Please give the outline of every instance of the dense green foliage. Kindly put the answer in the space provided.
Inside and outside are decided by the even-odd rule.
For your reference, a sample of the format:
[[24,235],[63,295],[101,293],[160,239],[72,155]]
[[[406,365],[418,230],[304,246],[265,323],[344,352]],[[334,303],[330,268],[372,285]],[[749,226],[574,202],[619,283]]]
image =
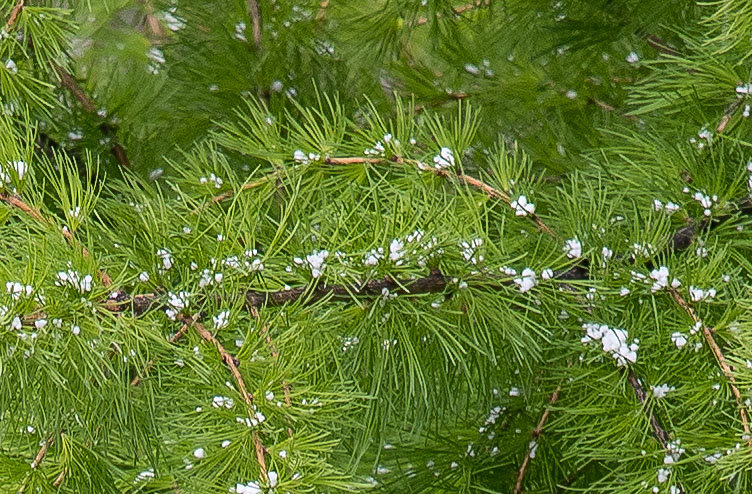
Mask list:
[[0,469],[1,492],[299,493],[312,492],[532,493],[565,492],[745,493],[752,490],[750,416],[752,394],[751,191],[752,4],[746,0],[680,1],[586,0],[537,1],[363,0],[300,1],[258,0],[194,0],[2,1],[0,49],[0,283]]

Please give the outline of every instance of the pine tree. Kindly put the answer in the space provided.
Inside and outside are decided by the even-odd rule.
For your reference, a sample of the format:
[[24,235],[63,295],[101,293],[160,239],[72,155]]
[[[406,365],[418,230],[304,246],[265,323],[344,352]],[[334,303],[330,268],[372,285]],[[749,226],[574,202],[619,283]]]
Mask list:
[[306,493],[313,492],[533,493],[568,492],[741,493],[751,491],[752,299],[750,292],[752,158],[749,151],[752,6],[744,0],[497,2],[493,0],[278,1],[106,0],[79,2],[4,0],[0,42],[0,260],[0,485],[2,492]]

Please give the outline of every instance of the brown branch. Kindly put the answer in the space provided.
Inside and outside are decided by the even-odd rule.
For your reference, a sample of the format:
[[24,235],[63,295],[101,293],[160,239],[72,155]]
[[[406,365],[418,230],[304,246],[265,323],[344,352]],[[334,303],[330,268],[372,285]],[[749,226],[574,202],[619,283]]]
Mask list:
[[316,16],[316,20],[319,21],[323,20],[326,14],[326,9],[328,6],[330,2],[330,0],[322,0],[320,4],[319,10],[317,12]]
[[258,0],[247,0],[247,5],[252,25],[252,34],[255,48],[260,54],[262,49],[262,21],[260,8]]
[[[473,3],[469,3],[458,7],[453,8],[453,15],[458,16],[466,12],[482,6],[487,6],[490,4],[490,0],[478,0]],[[421,17],[416,20],[414,24],[417,26],[424,25],[428,23],[428,17]],[[442,14],[437,13],[435,17],[440,18]]]
[[752,448],[752,437],[750,437],[750,429],[747,411],[743,403],[742,396],[735,383],[735,378],[733,374],[733,369],[727,362],[721,349],[715,340],[712,328],[704,324],[697,315],[693,307],[689,305],[677,290],[672,288],[670,292],[676,302],[691,318],[695,323],[700,322],[702,327],[703,334],[718,364],[728,381],[738,406],[744,433],[748,445]]
[[31,469],[37,469],[45,457],[49,448],[52,444],[54,440],[54,436],[50,436],[42,445],[35,458],[31,464]]
[[[284,175],[284,170],[276,170],[256,181],[243,184],[240,189],[242,191],[249,190],[265,184],[271,181],[279,178]],[[212,205],[223,201],[235,195],[235,190],[229,190],[221,194],[214,196],[209,202],[195,208],[191,213],[195,214]]]
[[[654,436],[658,441],[664,450],[667,450],[669,436],[656,417],[651,411],[647,410],[646,409]],[[639,380],[631,367],[627,371],[627,379],[634,391],[639,403],[643,406],[647,398],[647,395]],[[680,483],[675,484],[679,490],[679,494],[683,494],[683,489]]]
[[72,75],[60,65],[53,61],[52,63],[53,68],[60,78],[60,82],[63,88],[67,89],[81,105],[86,112],[91,113],[97,113],[97,108],[93,101],[88,96],[79,85]]
[[[525,473],[531,459],[530,452],[529,449],[519,469],[517,479],[514,490],[514,494],[521,494],[523,491],[523,482]],[[533,441],[537,439],[543,433],[543,428],[550,414],[550,408],[547,406],[532,434]],[[561,385],[559,385],[549,399],[549,405],[554,405],[560,397]]]
[[[652,412],[648,411],[649,419],[654,436],[665,450],[667,448],[668,440],[668,435]],[[629,368],[627,372],[627,379],[630,385],[631,385],[640,404],[644,404],[646,400],[647,395],[632,368]]]
[[15,24],[17,20],[19,15],[23,9],[25,5],[25,0],[18,0],[11,12],[8,20],[3,30],[7,33]]
[[669,46],[667,42],[658,36],[653,34],[649,34],[643,37],[648,44],[648,45],[657,51],[666,55],[675,56],[679,55],[679,52],[675,49]]
[[40,212],[40,211],[27,204],[20,196],[6,192],[0,192],[0,200],[1,200],[9,205],[18,209],[25,213],[40,223],[46,226],[51,226],[51,224]]
[[[324,163],[332,165],[366,164],[377,164],[386,161],[388,161],[384,158],[375,158],[353,157],[328,157],[324,159]],[[389,160],[398,163],[402,162],[401,158],[394,158],[396,159]]]
[[[509,205],[513,202],[509,195],[471,176],[460,173],[456,173],[442,169],[428,168],[427,170],[438,176],[456,179],[460,182],[482,191],[491,198],[499,199]],[[348,165],[390,163],[402,164],[407,163],[418,166],[420,162],[413,160],[406,160],[399,156],[393,156],[389,158],[345,157],[326,157],[323,162],[330,165]],[[544,223],[540,217],[529,210],[527,214],[543,232],[552,237],[557,237],[556,233]],[[243,185],[240,190],[246,190],[261,185],[278,176],[281,171],[276,171],[256,181]],[[234,191],[228,191],[212,198],[210,202],[194,210],[194,214],[207,206],[220,202],[234,195]]]
[[[97,108],[93,100],[88,96],[70,73],[60,65],[52,61],[52,67],[58,75],[62,87],[68,90],[81,105],[85,111],[98,117],[97,112]],[[115,140],[116,129],[106,122],[101,122],[98,127],[105,136],[111,139],[112,143],[110,150],[120,165],[125,168],[129,168],[130,164],[123,146]]]
[[67,470],[63,469],[53,483],[53,488],[58,488],[62,483],[66,475],[66,471]]
[[[36,470],[39,466],[45,457],[54,439],[54,436],[49,436],[44,442],[41,446],[30,466],[32,470]],[[29,477],[27,476],[18,490],[18,493],[24,493],[28,485]]]
[[717,134],[722,134],[725,130],[733,115],[741,106],[744,100],[738,99],[729,104],[726,109],[716,129]]
[[[42,225],[49,227],[54,226],[53,222],[43,216],[39,210],[29,205],[18,195],[2,191],[0,194],[0,201],[4,202],[10,206],[20,210]],[[111,285],[112,281],[108,274],[103,270],[99,270],[98,275],[104,286],[107,287]],[[67,229],[62,229],[61,233],[71,246],[75,245],[75,239],[72,233]],[[83,245],[81,246],[84,257],[91,257],[88,251]]]
[[[268,333],[269,325],[265,323],[260,330],[260,335],[264,338],[271,352],[274,359],[277,360],[279,356],[279,353],[271,338]],[[287,406],[291,406],[290,390],[290,386],[287,381],[283,380],[282,384],[284,395],[284,401]],[[260,316],[257,307],[251,306],[250,312],[253,318],[260,321]],[[293,433],[292,429],[288,427],[287,431],[289,436],[292,437]]]
[[162,25],[157,16],[154,15],[154,6],[150,0],[143,0],[144,8],[146,15],[146,22],[149,27],[149,29],[155,37],[160,38],[164,38],[166,33]]
[[361,285],[322,285],[314,287],[303,287],[273,292],[247,291],[245,295],[246,305],[251,308],[260,306],[264,304],[271,305],[279,305],[296,302],[305,297],[308,304],[330,296],[334,299],[350,299],[354,296],[381,296],[385,289],[394,294],[412,295],[441,292],[446,288],[448,281],[446,277],[434,268],[428,276],[411,280],[396,280],[390,277],[377,280],[373,280]]
[[[204,340],[213,344],[219,353],[223,362],[230,370],[235,380],[241,395],[247,407],[249,413],[253,413],[254,409],[253,400],[253,396],[247,389],[241,373],[238,368],[239,362],[236,358],[229,353],[214,335],[193,318],[180,314],[177,319],[185,325],[193,328]],[[252,433],[252,437],[257,459],[261,473],[261,477],[265,482],[267,479],[267,468],[265,458],[265,449],[255,428]]]
[[[438,293],[444,291],[448,283],[448,278],[435,268],[428,276],[414,279],[396,280],[390,277],[369,281],[363,284],[302,286],[287,290],[271,291],[248,290],[245,294],[245,304],[248,309],[252,310],[265,304],[271,306],[302,301],[306,304],[311,304],[326,297],[330,297],[335,300],[350,300],[354,297],[369,297],[382,296],[384,288],[394,294],[410,296],[428,293]],[[115,312],[121,311],[129,306],[134,314],[139,315],[149,310],[163,306],[157,293],[135,295],[131,298],[124,298],[109,308]],[[512,282],[502,281],[497,288],[507,287]]]

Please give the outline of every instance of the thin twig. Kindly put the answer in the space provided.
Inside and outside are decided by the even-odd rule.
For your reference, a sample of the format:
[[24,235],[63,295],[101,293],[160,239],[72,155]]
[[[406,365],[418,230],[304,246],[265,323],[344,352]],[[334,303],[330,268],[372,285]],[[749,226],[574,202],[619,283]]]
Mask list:
[[[53,222],[43,216],[39,210],[29,205],[18,195],[2,191],[0,194],[0,201],[4,202],[10,206],[20,210],[42,225],[48,227],[54,226]],[[61,233],[71,246],[75,245],[75,239],[71,231],[63,227]],[[109,275],[103,270],[99,270],[99,277],[105,287],[109,287],[112,281]],[[87,249],[81,245],[83,255],[88,258],[90,255]]]
[[[533,430],[532,435],[533,440],[537,440],[543,432],[543,428],[550,414],[550,406],[555,404],[559,398],[561,389],[561,385],[559,385],[549,399],[549,404],[544,411],[535,429]],[[523,491],[523,482],[525,473],[531,459],[531,449],[530,447],[519,469],[517,479],[514,490],[514,494],[521,494]]]
[[31,464],[31,469],[37,469],[45,457],[49,448],[52,444],[54,440],[54,436],[50,436],[47,440],[45,440],[32,463]]
[[[650,423],[654,436],[665,450],[667,448],[668,440],[668,435],[665,430],[660,424],[658,420],[652,412],[648,411]],[[647,394],[638,379],[632,368],[629,368],[627,372],[627,379],[630,385],[631,385],[640,404],[644,404],[647,398]]]
[[66,475],[66,469],[64,468],[60,473],[53,483],[53,488],[58,488],[62,483]]
[[5,26],[4,31],[7,33],[15,24],[17,20],[19,15],[23,9],[25,5],[25,0],[18,0],[12,10],[8,20]]
[[[668,434],[662,426],[655,415],[650,410],[645,410],[649,417],[650,424],[653,432],[653,436],[658,440],[664,450],[667,450],[669,437]],[[634,391],[639,403],[644,406],[647,396],[647,395],[639,380],[631,367],[627,371],[627,379]],[[677,494],[681,494],[684,492],[680,483],[675,484],[679,490]]]
[[322,0],[320,4],[319,10],[317,12],[316,16],[316,20],[319,21],[323,20],[326,14],[326,9],[328,6],[330,2],[330,0]]
[[6,192],[0,192],[0,200],[1,200],[9,205],[22,211],[40,223],[46,226],[50,226],[52,224],[36,209],[29,205],[18,195]]
[[[259,334],[265,339],[273,358],[276,360],[279,358],[279,353],[274,343],[269,334],[269,324],[263,324]],[[290,406],[291,405],[290,390],[290,386],[287,381],[283,380],[282,384],[284,395],[285,405]],[[260,315],[256,306],[251,306],[250,311],[251,314],[254,319],[260,320]],[[288,434],[292,437],[292,430],[288,427]]]
[[247,0],[247,5],[252,25],[252,34],[256,50],[261,54],[262,46],[262,21],[260,8],[258,0]]
[[[249,413],[253,413],[254,408],[253,401],[253,396],[247,389],[241,373],[238,368],[239,361],[227,351],[221,343],[216,339],[212,333],[205,328],[199,322],[192,318],[179,314],[178,319],[184,324],[195,329],[198,334],[206,341],[212,343],[218,351],[223,361],[230,370],[235,380]],[[261,477],[265,482],[267,479],[267,468],[265,458],[265,450],[257,431],[253,429],[252,436],[255,450],[261,473]]]
[[658,36],[653,34],[647,34],[644,38],[648,45],[657,51],[666,55],[675,56],[679,55],[679,52],[675,49],[669,46],[667,42]]
[[[399,164],[410,164],[433,173],[438,176],[455,179],[460,182],[482,191],[488,196],[502,201],[511,206],[513,201],[508,194],[487,184],[476,178],[462,173],[456,173],[443,169],[438,169],[431,167],[421,167],[418,161],[404,159],[398,156],[393,156],[389,158],[345,157],[326,157],[323,162],[330,165],[346,165],[392,163]],[[526,211],[527,214],[545,234],[553,237],[557,236],[553,230],[546,225],[538,215],[531,211]],[[280,171],[276,171],[258,180],[244,185],[240,189],[245,190],[267,183],[270,179],[278,177]],[[214,197],[207,203],[194,210],[194,214],[207,206],[220,202],[234,195],[234,191],[228,191]]]
[[737,99],[730,104],[726,109],[716,129],[717,134],[722,134],[725,130],[733,115],[741,106],[743,100]]
[[146,15],[146,22],[150,30],[155,37],[160,38],[164,38],[166,33],[158,17],[154,13],[154,6],[150,0],[143,0],[144,8]]
[[[284,170],[276,170],[255,181],[243,184],[240,189],[242,191],[249,190],[260,186],[277,179],[284,175]],[[212,205],[223,201],[235,195],[235,190],[229,190],[221,194],[214,196],[210,201],[195,208],[191,213],[195,214]]]
[[[88,96],[70,73],[60,65],[52,61],[52,67],[58,75],[62,87],[68,90],[81,105],[85,111],[98,117],[97,108],[93,100]],[[112,140],[112,144],[110,150],[120,165],[125,168],[129,168],[130,164],[125,150],[121,144],[115,140],[115,135],[116,131],[114,127],[106,122],[101,122],[98,127],[103,134]]]
[[[479,0],[473,3],[469,3],[452,9],[455,16],[458,16],[466,12],[482,6],[487,6],[490,4],[490,0]],[[428,23],[428,17],[420,17],[415,21],[415,25],[418,26],[423,25]],[[437,19],[441,17],[441,13],[437,13],[436,16]]]
[[750,434],[749,418],[745,407],[743,403],[742,396],[735,383],[735,378],[733,374],[733,369],[729,366],[721,349],[715,340],[712,328],[703,323],[696,313],[694,309],[682,296],[676,289],[671,288],[670,292],[676,302],[691,318],[696,323],[700,323],[704,337],[711,349],[716,360],[724,375],[727,379],[738,406],[745,438],[748,445],[752,447],[752,438]]
[[[154,365],[154,361],[150,360],[146,365],[144,369],[141,374],[134,377],[131,382],[131,386],[138,387],[141,381],[141,376],[145,377]],[[186,333],[188,328],[188,324],[183,324],[180,330],[176,333],[169,339],[169,343],[173,344],[182,338]]]

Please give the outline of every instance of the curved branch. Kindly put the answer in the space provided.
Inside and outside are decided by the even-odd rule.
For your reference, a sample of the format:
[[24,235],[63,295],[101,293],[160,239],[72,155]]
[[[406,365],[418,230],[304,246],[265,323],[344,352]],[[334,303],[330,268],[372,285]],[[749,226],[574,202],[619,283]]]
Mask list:
[[701,323],[702,331],[706,341],[710,347],[715,358],[724,375],[727,379],[738,406],[745,438],[748,446],[752,447],[752,437],[750,437],[750,431],[749,418],[739,390],[736,385],[733,369],[729,366],[721,349],[715,340],[712,328],[704,324],[697,315],[694,309],[681,295],[677,290],[672,288],[670,292],[672,296],[677,303],[690,317],[696,323]]
[[[253,395],[249,393],[238,367],[240,362],[227,351],[221,343],[204,327],[197,320],[179,313],[177,319],[186,326],[193,327],[202,339],[213,344],[218,351],[221,357],[223,362],[230,370],[235,380],[241,395],[247,407],[249,413],[253,413],[254,408],[253,401]],[[268,480],[265,456],[265,449],[255,428],[252,433],[252,438],[257,459],[261,472],[261,476],[264,481]]]

